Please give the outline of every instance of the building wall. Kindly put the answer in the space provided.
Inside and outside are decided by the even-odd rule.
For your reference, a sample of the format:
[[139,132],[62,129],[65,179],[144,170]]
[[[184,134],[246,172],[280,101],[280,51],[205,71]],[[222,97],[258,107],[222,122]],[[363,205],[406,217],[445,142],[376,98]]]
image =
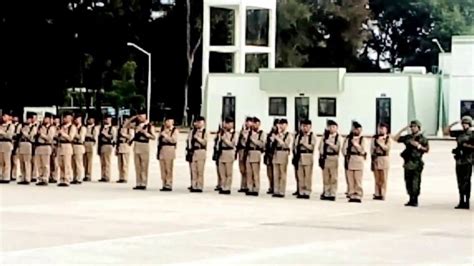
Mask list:
[[438,127],[439,91],[439,80],[438,76],[432,75],[417,75],[411,77],[414,104],[415,108],[415,113],[413,117],[417,119],[422,122],[422,130],[428,135],[435,135],[437,131]]

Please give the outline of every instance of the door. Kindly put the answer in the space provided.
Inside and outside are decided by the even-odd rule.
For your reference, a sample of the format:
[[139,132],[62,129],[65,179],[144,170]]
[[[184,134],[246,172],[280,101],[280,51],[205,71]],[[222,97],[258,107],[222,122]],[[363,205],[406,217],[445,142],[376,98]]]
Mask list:
[[295,97],[295,131],[299,131],[300,123],[300,121],[307,119],[309,119],[309,107],[310,109],[309,101],[309,97]]
[[388,126],[388,131],[390,134],[391,130],[391,98],[376,98],[376,129],[378,125],[378,124],[382,122],[386,123]]
[[235,96],[224,96],[223,99],[222,110],[221,121],[222,121],[227,117],[232,118],[235,122],[235,116],[236,100]]

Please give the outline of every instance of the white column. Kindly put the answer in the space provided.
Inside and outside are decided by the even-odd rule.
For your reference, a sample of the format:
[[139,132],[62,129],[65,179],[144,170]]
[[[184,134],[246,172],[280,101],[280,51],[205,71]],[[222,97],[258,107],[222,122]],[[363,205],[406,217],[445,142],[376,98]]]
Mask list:
[[245,57],[246,35],[246,5],[242,4],[237,8],[235,10],[235,28],[234,33],[235,45],[238,51],[234,55],[234,67],[233,72],[236,73],[241,73],[239,74],[245,73]]
[[268,55],[268,68],[273,69],[271,68],[275,68],[276,54],[276,45],[277,17],[277,13],[276,6],[277,5],[273,6],[269,9],[269,28],[268,45],[270,49],[270,53]]
[[207,108],[207,79],[209,72],[210,43],[210,6],[205,2],[203,6],[203,28],[202,45],[203,49],[202,56],[202,84],[201,89],[202,93],[202,97],[201,114],[206,116]]

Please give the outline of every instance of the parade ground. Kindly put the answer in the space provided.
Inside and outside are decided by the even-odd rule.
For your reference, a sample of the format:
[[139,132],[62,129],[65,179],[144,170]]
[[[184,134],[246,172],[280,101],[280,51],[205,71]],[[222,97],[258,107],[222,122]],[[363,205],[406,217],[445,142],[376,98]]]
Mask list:
[[472,210],[454,210],[458,197],[452,152],[455,143],[451,141],[430,141],[431,151],[425,157],[426,166],[423,175],[419,208],[403,207],[407,199],[404,185],[401,152],[402,146],[396,145],[392,148],[387,201],[372,201],[374,183],[368,159],[364,176],[364,198],[362,204],[348,203],[343,193],[346,188],[341,157],[338,195],[337,202],[319,201],[322,188],[321,170],[315,166],[313,180],[313,192],[310,200],[297,199],[291,195],[295,189],[293,167],[289,166],[286,198],[273,198],[265,193],[268,183],[264,167],[261,172],[262,185],[259,197],[249,197],[237,192],[241,179],[235,164],[232,195],[219,195],[213,189],[216,184],[216,170],[212,157],[212,140],[209,144],[205,176],[205,191],[201,194],[190,194],[186,189],[189,185],[189,168],[184,159],[185,135],[181,134],[178,148],[178,158],[175,164],[174,192],[159,192],[161,182],[155,144],[152,145],[149,185],[146,191],[131,190],[135,183],[133,160],[131,160],[129,183],[117,184],[116,156],[113,163],[113,183],[99,183],[99,159],[95,159],[93,182],[62,188],[51,184],[47,187],[21,186],[12,183],[0,186],[0,264],[160,264],[272,264],[385,265],[389,264],[408,265],[416,264],[445,265],[451,264],[474,265],[474,227]]

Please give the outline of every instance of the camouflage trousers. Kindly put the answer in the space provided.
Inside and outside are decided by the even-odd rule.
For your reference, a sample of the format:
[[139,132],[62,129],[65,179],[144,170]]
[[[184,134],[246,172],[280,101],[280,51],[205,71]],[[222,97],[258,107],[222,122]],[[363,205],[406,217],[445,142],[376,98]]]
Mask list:
[[408,194],[411,196],[415,196],[416,197],[420,195],[421,175],[423,170],[423,166],[412,169],[407,169],[405,168],[404,172],[406,189]]
[[459,192],[462,195],[470,195],[471,189],[471,180],[473,167],[472,164],[456,164],[456,173]]

